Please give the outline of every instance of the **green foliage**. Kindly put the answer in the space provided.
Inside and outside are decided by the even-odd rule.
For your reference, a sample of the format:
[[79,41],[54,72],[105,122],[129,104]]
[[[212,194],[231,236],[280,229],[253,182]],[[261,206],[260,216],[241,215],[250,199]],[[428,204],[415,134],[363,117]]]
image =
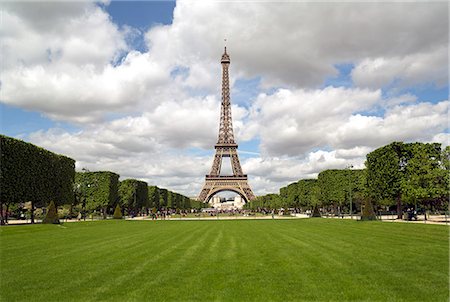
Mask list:
[[258,196],[256,199],[251,201],[244,205],[244,208],[247,209],[255,210],[260,209],[277,209],[282,207],[283,205],[282,198],[277,194],[269,194],[262,196]]
[[0,191],[0,199],[2,203],[16,203],[30,201],[34,202],[34,206],[44,206],[48,204],[52,201],[59,205],[64,204],[72,204],[74,199],[73,188],[75,162],[73,159],[53,153],[49,151],[26,142],[2,135],[0,135],[1,154],[0,177],[1,190]]
[[184,195],[161,188],[154,186],[149,186],[148,189],[149,206],[159,209],[163,208],[182,209],[198,208],[199,209],[203,207],[203,203],[196,201],[192,200]]
[[159,209],[160,207],[160,193],[159,195],[160,189],[156,186],[149,186],[148,189],[148,207],[153,208]]
[[190,206],[189,208],[198,209],[204,208],[209,206],[207,204],[200,201],[194,200],[187,198]]
[[322,205],[335,207],[338,206],[343,206],[347,207],[350,206],[350,202],[358,201],[362,200],[365,195],[365,170],[358,170],[344,169],[342,170],[326,170],[319,173],[317,184],[320,202]]
[[285,187],[280,188],[280,192],[279,196],[283,199],[287,199],[288,197],[288,190],[287,186]]
[[285,207],[297,207],[299,202],[298,190],[297,189],[298,183],[292,183],[288,185],[286,189],[286,198],[283,200],[285,201],[284,204]]
[[176,201],[174,200],[174,196],[173,192],[169,191],[168,190],[167,197],[167,207],[170,208],[175,208],[176,206]]
[[368,195],[374,200],[379,200],[390,201],[391,205],[401,194],[401,186],[404,175],[404,167],[406,160],[402,142],[394,142],[390,144],[377,149],[368,154],[367,155],[366,165],[367,169],[367,177],[366,182]]
[[114,214],[113,215],[113,219],[122,219],[122,212],[119,204],[117,204],[115,208]]
[[323,205],[341,205],[345,203],[346,199],[347,192],[349,191],[349,179],[348,170],[326,170],[319,173],[318,178],[318,183],[320,195],[320,200]]
[[372,200],[376,205],[392,205],[401,198],[412,204],[417,204],[425,208],[447,209],[449,207],[448,198],[449,194],[450,146],[441,151],[440,143],[410,143],[394,142],[390,144],[377,149],[367,155],[366,169],[360,170],[356,169],[326,170],[319,173],[318,179],[302,179],[287,186],[280,188],[280,195],[270,194],[263,196],[259,196],[253,201],[245,205],[245,209],[267,208],[265,209],[297,207],[313,209],[313,213],[320,216],[319,206],[349,207],[351,203],[357,205],[370,202],[370,206],[367,207],[367,217],[372,215],[369,209],[373,212]]
[[78,204],[85,204],[85,209],[89,212],[96,210],[105,210],[109,207],[111,207],[117,203],[118,199],[118,191],[119,175],[115,173],[107,171],[99,171],[97,172],[77,172],[75,176],[75,186],[74,186]]
[[130,211],[138,211],[142,208],[148,205],[148,183],[134,179],[127,179],[119,183],[119,195],[121,204],[125,207]]
[[446,146],[442,152],[441,159],[441,163],[443,170],[450,171],[450,146]]
[[47,209],[47,212],[45,217],[42,222],[44,224],[58,224],[60,223],[56,207],[53,201],[51,201]]
[[165,208],[167,207],[168,203],[168,190],[166,189],[161,188],[160,190],[159,188],[160,203],[160,207]]
[[361,219],[362,221],[373,220],[377,220],[377,218],[374,210],[373,205],[370,199],[368,198],[367,197],[364,201],[364,204],[362,208]]
[[441,151],[441,145],[437,143],[407,143],[395,142],[380,148],[368,154],[366,163],[367,169],[367,191],[370,198],[384,204],[392,205],[396,199],[398,204],[399,217],[401,217],[401,205],[403,201],[412,204],[418,204],[426,208],[433,205],[443,208],[448,200],[449,192],[449,182],[448,169],[445,167],[448,162],[448,147],[443,151]]
[[432,144],[415,143],[407,145],[409,157],[405,170],[405,176],[402,180],[402,189],[404,201],[414,204],[420,204],[425,207],[434,201],[439,200],[447,200],[449,195],[448,184],[448,170],[443,169],[441,157],[441,149],[440,144],[436,143]]
[[299,206],[308,207],[313,207],[319,204],[319,199],[317,180],[315,179],[302,179],[297,182],[297,193],[299,202]]

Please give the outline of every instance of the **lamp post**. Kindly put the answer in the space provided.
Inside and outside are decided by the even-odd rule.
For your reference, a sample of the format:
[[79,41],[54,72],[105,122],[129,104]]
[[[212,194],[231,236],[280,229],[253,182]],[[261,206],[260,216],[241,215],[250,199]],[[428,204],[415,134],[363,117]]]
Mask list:
[[350,214],[351,220],[353,220],[352,209],[352,193],[351,176],[351,170],[353,167],[353,165],[351,164],[347,166],[347,168],[349,172],[349,196],[350,210]]

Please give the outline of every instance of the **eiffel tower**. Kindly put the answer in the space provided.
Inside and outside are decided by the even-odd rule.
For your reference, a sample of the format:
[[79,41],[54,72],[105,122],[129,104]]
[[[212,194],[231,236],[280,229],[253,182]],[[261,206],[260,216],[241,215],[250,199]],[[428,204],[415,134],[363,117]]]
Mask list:
[[[230,91],[229,84],[229,75],[228,70],[230,62],[230,58],[226,51],[226,47],[221,59],[222,71],[222,95],[221,108],[220,123],[218,139],[215,149],[216,150],[211,171],[206,177],[205,182],[199,196],[199,200],[205,202],[209,202],[210,198],[220,191],[232,191],[237,193],[247,202],[254,199],[255,197],[248,183],[247,175],[243,173],[240,163],[237,151],[238,146],[235,141],[233,131],[231,111]],[[220,175],[223,157],[230,157],[233,175],[229,176],[224,176]]]

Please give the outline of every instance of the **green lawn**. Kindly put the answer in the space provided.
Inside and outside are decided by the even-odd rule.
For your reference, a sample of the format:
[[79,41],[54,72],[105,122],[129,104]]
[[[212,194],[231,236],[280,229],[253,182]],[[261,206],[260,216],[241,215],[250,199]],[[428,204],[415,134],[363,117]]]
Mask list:
[[396,223],[346,221],[335,219],[300,219],[294,220],[170,221],[111,221],[67,223],[62,226],[52,225],[15,226],[1,227],[1,278],[0,301],[140,301],[144,300],[239,301],[349,300],[408,301],[449,301],[449,257],[448,226]]

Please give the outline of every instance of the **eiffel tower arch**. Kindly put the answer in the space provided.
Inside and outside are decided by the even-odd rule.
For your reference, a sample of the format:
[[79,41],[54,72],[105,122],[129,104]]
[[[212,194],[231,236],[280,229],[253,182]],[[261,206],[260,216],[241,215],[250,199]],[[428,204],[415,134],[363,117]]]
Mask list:
[[[225,51],[221,58],[222,72],[222,94],[219,133],[217,143],[215,146],[215,155],[210,173],[206,175],[205,182],[198,198],[200,201],[207,202],[217,193],[223,191],[232,191],[238,194],[247,202],[256,198],[248,183],[247,175],[243,173],[237,152],[238,146],[234,138],[231,110],[231,106],[229,82],[229,71],[230,59],[225,46]],[[224,157],[229,157],[233,175],[224,176],[220,174]]]

